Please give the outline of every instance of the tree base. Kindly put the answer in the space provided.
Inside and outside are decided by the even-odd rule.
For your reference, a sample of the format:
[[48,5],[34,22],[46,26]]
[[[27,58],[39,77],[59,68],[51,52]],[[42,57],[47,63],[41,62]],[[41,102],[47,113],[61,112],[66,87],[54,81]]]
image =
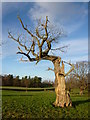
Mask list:
[[70,102],[67,106],[66,102],[65,104],[56,104],[54,101],[53,106],[55,107],[59,107],[63,108],[66,107],[70,107],[68,106],[72,107],[72,104]]
[[80,95],[83,95],[83,90],[81,90],[80,93]]
[[69,92],[68,92],[64,95],[60,95],[56,97],[56,100],[53,104],[53,106],[58,107],[63,107],[61,108],[65,107],[72,106],[72,102],[70,98]]

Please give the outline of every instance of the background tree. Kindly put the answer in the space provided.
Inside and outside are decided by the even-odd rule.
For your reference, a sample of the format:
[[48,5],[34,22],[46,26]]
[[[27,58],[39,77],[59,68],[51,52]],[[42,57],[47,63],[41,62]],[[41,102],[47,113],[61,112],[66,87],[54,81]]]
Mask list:
[[73,80],[74,82],[73,77],[70,73],[70,75],[66,77],[66,88],[70,93],[73,88],[75,84],[73,84]]
[[[64,48],[68,46],[64,46],[57,48],[52,48],[53,45],[51,44],[54,44],[54,47],[57,41],[63,34],[63,33],[62,29],[58,30],[55,29],[55,27],[51,29],[50,29],[48,24],[50,23],[47,16],[46,17],[45,21],[40,19],[34,33],[31,32],[27,25],[25,26],[23,22],[19,16],[18,15],[18,19],[20,22],[24,31],[28,33],[29,37],[27,40],[22,37],[22,34],[16,37],[10,32],[8,32],[8,37],[12,39],[18,43],[19,44],[18,49],[20,50],[16,53],[19,54],[20,54],[24,56],[29,59],[23,59],[23,57],[22,56],[21,61],[28,61],[32,62],[36,61],[36,65],[39,61],[44,60],[48,60],[52,62],[54,66],[54,70],[53,70],[55,74],[55,80],[56,88],[55,86],[56,97],[56,101],[54,103],[55,106],[59,106],[64,107],[64,105],[69,106],[67,105],[71,105],[70,95],[66,92],[65,80],[65,76],[66,76],[72,71],[74,67],[73,65],[69,63],[70,66],[72,66],[71,70],[69,70],[65,75],[64,68],[64,64],[62,60],[62,64],[60,67],[61,57],[52,55],[50,54],[50,50],[54,51],[58,50],[63,51]],[[49,70],[52,70],[50,67]]]
[[80,89],[80,94],[83,94],[83,91],[87,88],[88,82],[88,62],[82,61],[81,62],[77,62],[75,65],[75,69],[72,74],[73,74],[74,78],[75,76],[78,82],[78,85]]
[[16,76],[13,80],[13,86],[20,86],[20,81],[19,76]]
[[2,77],[2,85],[9,86],[13,86],[13,75],[9,75],[11,74],[3,76]]
[[42,78],[40,77],[34,76],[36,77],[32,78],[31,82],[32,80],[32,86],[35,87],[41,87],[41,82]]
[[29,86],[29,81],[27,77],[28,76],[25,76],[24,80],[25,88],[26,86],[26,91],[27,93],[27,89]]
[[48,80],[44,80],[42,83],[42,87],[53,87],[54,85],[54,83],[53,82],[49,80],[48,82]]
[[42,81],[42,78],[37,76],[36,76],[32,78],[29,76],[30,77],[26,76],[22,77],[22,79],[18,78],[20,77],[18,76],[13,77],[13,75],[9,75],[11,74],[7,75],[0,76],[1,80],[0,78],[0,83],[3,83],[0,85],[5,86],[11,86],[22,87],[26,87],[26,92],[27,90],[27,88],[32,87],[30,88],[35,87],[39,87],[37,88],[42,87],[40,88],[46,87],[50,87],[54,86],[54,83],[51,81],[46,80]]

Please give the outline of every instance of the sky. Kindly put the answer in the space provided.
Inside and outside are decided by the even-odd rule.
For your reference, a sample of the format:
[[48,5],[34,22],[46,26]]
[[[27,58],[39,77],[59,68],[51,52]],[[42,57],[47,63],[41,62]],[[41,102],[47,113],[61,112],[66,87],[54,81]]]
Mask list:
[[[68,47],[65,51],[65,53],[63,53],[59,51],[53,54],[59,56],[63,59],[61,60],[69,61],[72,63],[74,63],[78,61],[88,61],[88,3],[86,2],[38,2],[12,2],[14,3],[8,2],[3,2],[2,5],[2,42],[4,43],[2,47],[2,74],[8,74],[19,75],[20,77],[28,75],[27,76],[31,75],[30,76],[32,77],[37,76],[42,77],[43,80],[53,80],[54,82],[54,73],[51,71],[47,71],[48,67],[49,67],[53,68],[53,64],[49,61],[41,61],[36,65],[34,61],[33,63],[27,62],[28,63],[20,62],[19,60],[21,56],[16,54],[18,45],[16,42],[8,38],[8,31],[12,31],[15,35],[21,32],[23,32],[22,28],[17,18],[17,15],[21,15],[20,16],[25,24],[29,25],[31,30],[32,30],[35,24],[37,18],[45,18],[45,16],[48,16],[50,22],[59,28],[63,28],[64,32],[65,30],[66,37],[61,38],[59,39],[59,43],[54,45],[53,47],[59,47],[64,45],[68,45]],[[66,66],[65,69],[66,73],[69,70],[69,66],[65,65]]]

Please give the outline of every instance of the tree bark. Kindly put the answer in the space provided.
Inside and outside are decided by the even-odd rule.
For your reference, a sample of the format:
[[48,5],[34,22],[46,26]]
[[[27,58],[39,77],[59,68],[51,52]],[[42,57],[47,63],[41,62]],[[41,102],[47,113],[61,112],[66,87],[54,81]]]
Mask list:
[[54,103],[53,104],[53,105],[62,107],[67,106],[72,106],[72,100],[71,102],[69,91],[66,91],[65,78],[64,65],[62,61],[62,66],[60,67],[61,58],[60,60],[59,58],[54,61],[53,62],[54,66],[55,78],[55,87],[56,99]]
[[80,90],[80,95],[83,95],[84,89],[81,85]]

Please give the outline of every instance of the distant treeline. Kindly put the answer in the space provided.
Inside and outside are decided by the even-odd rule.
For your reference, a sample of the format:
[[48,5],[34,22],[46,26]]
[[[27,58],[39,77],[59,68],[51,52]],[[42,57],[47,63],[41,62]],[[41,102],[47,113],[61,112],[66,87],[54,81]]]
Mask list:
[[30,88],[31,87],[37,87],[35,88],[39,87],[43,88],[44,87],[53,87],[54,85],[55,84],[51,81],[45,80],[43,82],[41,77],[34,76],[36,77],[31,78],[30,76],[28,77],[26,76],[21,78],[23,79],[20,79],[19,76],[13,77],[15,76],[8,74],[10,75],[5,75],[0,77],[2,78],[0,79],[2,82],[2,86],[11,86],[24,87]]
[[[19,76],[13,77],[15,76],[8,74],[10,75],[7,75],[1,76],[2,80],[1,78],[0,84],[3,86],[13,86],[20,87],[33,88],[31,87],[35,88],[39,88],[38,87],[42,88],[47,87],[55,87],[54,84],[54,82],[46,80],[42,81],[42,79],[43,78],[39,77],[36,76],[32,78],[29,76],[30,77],[26,77],[28,76],[22,77],[22,79],[19,78]],[[88,63],[86,62],[76,62],[78,63],[74,64],[75,69],[66,77],[65,76],[66,84],[66,89],[70,90],[69,91],[74,88],[80,88],[81,91],[87,89],[88,87],[88,82],[90,86],[90,84],[88,80],[89,76],[90,76],[88,72]],[[1,83],[2,81],[2,85]],[[56,86],[56,83],[55,84]]]

